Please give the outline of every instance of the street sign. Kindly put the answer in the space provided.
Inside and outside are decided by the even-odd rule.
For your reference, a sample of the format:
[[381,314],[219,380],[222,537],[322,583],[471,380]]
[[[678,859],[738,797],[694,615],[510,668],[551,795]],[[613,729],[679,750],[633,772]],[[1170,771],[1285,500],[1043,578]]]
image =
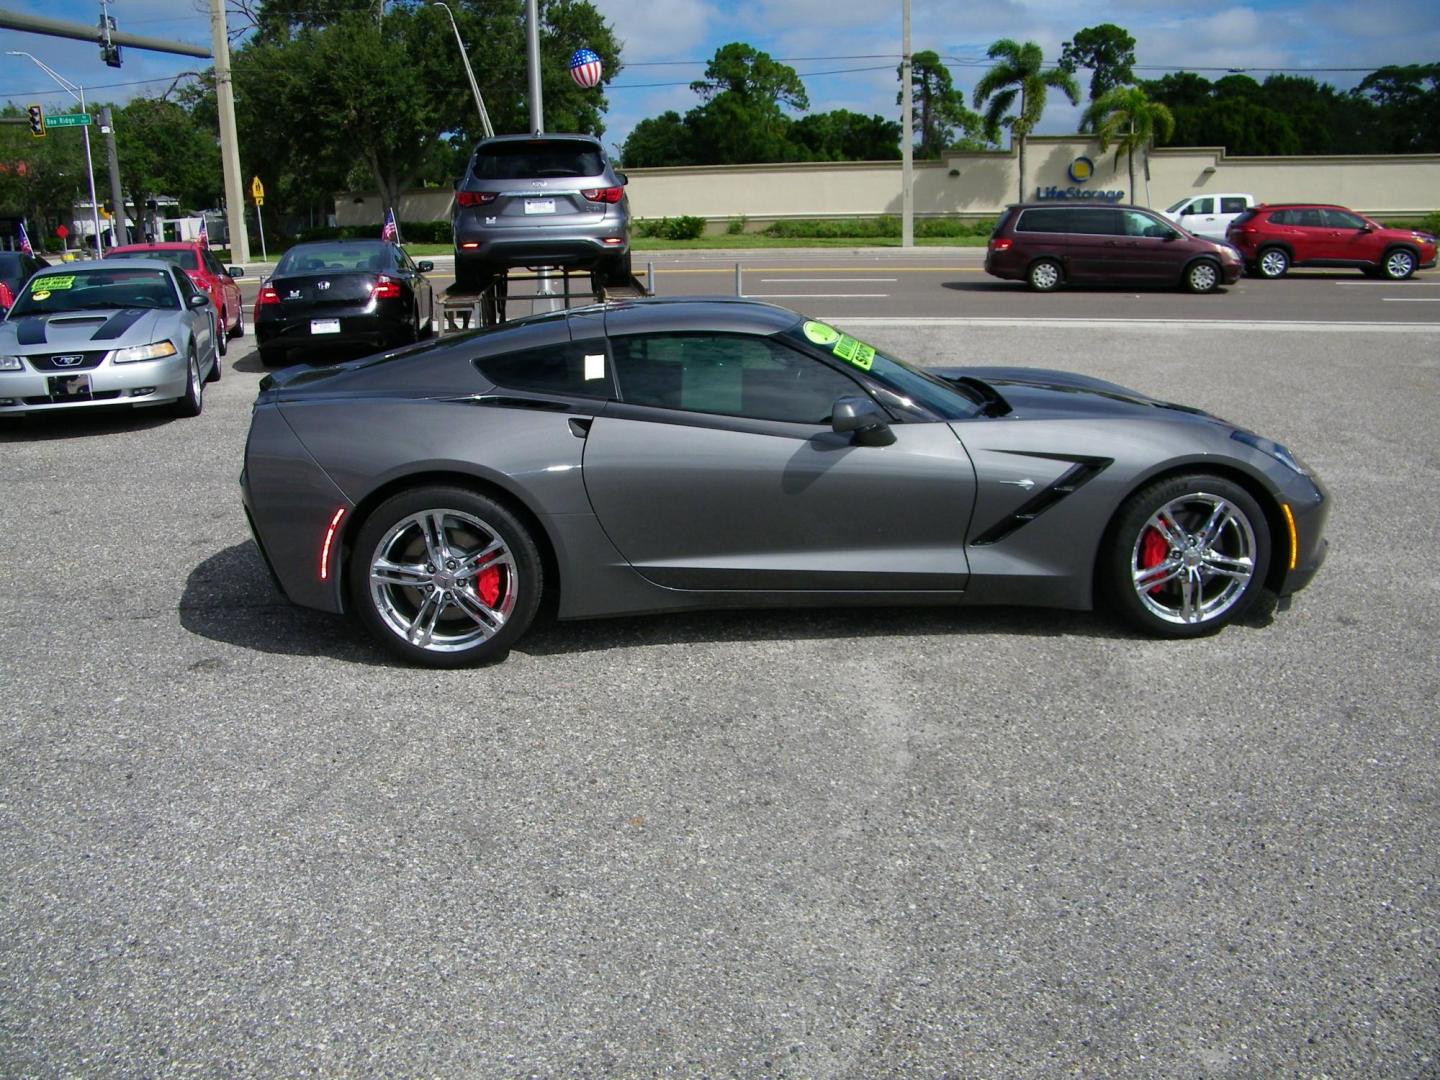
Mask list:
[[47,116],[45,120],[47,127],[59,127],[90,126],[93,122],[92,116],[86,112],[77,114],[64,114]]
[[260,204],[264,197],[265,193],[264,188],[259,177],[255,175],[252,179],[251,190],[252,197],[256,200],[257,204]]

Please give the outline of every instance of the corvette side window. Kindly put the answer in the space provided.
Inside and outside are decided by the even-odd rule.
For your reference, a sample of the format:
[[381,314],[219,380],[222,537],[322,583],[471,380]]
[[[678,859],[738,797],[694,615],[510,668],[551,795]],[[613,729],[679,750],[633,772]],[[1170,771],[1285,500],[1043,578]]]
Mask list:
[[474,364],[480,372],[501,388],[567,396],[606,399],[612,397],[608,363],[603,347],[592,342],[588,347],[576,343],[550,346],[477,359]]
[[738,334],[696,334],[647,334],[611,339],[621,400],[630,404],[803,424],[828,423],[836,397],[864,393],[856,383],[829,366],[767,338]]

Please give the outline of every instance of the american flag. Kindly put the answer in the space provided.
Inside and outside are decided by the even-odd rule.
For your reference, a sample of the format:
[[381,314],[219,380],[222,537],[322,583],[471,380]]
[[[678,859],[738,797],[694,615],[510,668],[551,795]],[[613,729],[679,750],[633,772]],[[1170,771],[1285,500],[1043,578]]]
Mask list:
[[381,240],[397,243],[399,242],[399,232],[397,223],[394,215],[393,208],[387,208],[386,214],[381,236]]
[[199,233],[197,239],[199,244],[203,247],[208,249],[210,245],[208,234],[207,219],[202,216]]
[[599,83],[603,68],[600,56],[589,48],[583,48],[576,51],[572,56],[569,63],[569,69],[575,82],[582,87],[593,88]]
[[22,253],[34,255],[34,251],[23,222],[19,223],[19,248]]

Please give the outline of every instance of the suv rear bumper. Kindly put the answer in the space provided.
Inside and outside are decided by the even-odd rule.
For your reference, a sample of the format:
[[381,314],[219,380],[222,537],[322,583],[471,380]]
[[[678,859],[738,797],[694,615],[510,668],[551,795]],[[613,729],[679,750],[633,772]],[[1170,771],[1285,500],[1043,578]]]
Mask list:
[[457,259],[499,267],[553,266],[576,268],[593,267],[605,260],[622,258],[629,250],[629,236],[624,224],[618,221],[567,228],[500,228],[471,225],[458,218],[454,225],[454,245]]

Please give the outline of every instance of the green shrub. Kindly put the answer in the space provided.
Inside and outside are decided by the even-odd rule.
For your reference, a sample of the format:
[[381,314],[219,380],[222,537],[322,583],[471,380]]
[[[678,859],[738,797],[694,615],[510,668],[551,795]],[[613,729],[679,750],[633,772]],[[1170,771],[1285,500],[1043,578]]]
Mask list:
[[682,215],[674,218],[666,217],[658,219],[640,219],[635,224],[635,229],[640,237],[674,240],[698,239],[704,232],[707,219],[697,216]]
[[726,232],[729,235],[742,235],[746,230],[747,219],[744,215],[732,219],[727,223]]

